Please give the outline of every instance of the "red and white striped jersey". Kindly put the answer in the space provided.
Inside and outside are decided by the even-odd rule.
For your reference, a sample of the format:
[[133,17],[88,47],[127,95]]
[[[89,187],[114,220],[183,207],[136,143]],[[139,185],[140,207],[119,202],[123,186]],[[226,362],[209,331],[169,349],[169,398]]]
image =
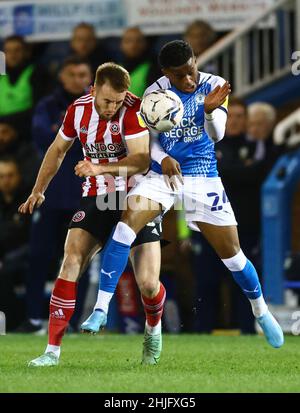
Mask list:
[[[78,137],[81,142],[85,159],[97,164],[101,163],[116,162],[123,158],[127,155],[126,140],[136,138],[145,138],[148,132],[146,128],[142,127],[139,123],[138,118],[138,113],[140,109],[141,100],[134,95],[128,92],[121,107],[111,120],[107,121],[100,118],[94,106],[94,99],[91,94],[86,95],[78,99],[69,106],[59,132],[63,139],[70,141]],[[104,194],[112,191],[111,179],[109,180],[102,175],[94,177],[87,177],[83,185],[83,196],[94,196]],[[126,184],[124,177],[115,177],[113,181],[113,186],[115,190],[125,190]]]

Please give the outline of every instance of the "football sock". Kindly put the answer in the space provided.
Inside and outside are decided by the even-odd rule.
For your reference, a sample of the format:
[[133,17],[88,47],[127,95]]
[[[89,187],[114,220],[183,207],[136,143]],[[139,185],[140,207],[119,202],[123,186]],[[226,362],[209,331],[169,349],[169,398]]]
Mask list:
[[130,248],[136,237],[135,232],[126,224],[122,222],[119,222],[116,227],[112,235],[108,241],[101,255],[101,265],[98,297],[95,309],[101,309],[107,313],[110,300],[112,297],[120,277],[125,269],[127,264],[130,252]]
[[240,287],[249,300],[252,307],[252,310],[255,317],[258,317],[264,314],[267,310],[267,306],[264,300],[262,293],[261,287],[257,273],[253,264],[249,261],[241,250],[233,257],[226,259],[221,259],[225,265],[232,273],[233,277],[236,282]]
[[159,334],[161,327],[161,319],[163,312],[163,308],[166,296],[166,291],[162,283],[160,283],[160,288],[158,293],[155,297],[151,298],[146,297],[142,295],[141,297],[146,317],[146,329],[149,334]]
[[156,335],[161,333],[161,320],[154,326],[150,326],[147,321],[146,321],[145,325],[147,333],[150,335]]
[[59,352],[58,348],[61,344],[62,338],[74,311],[75,307],[77,288],[77,282],[68,281],[61,278],[58,278],[55,283],[50,302],[50,306],[49,325],[48,330],[49,334],[48,345],[46,351],[54,351],[59,357]]
[[58,358],[60,357],[60,353],[61,351],[60,346],[50,345],[48,344],[46,348],[45,353],[53,352]]
[[94,307],[94,310],[101,310],[107,314],[108,312],[108,310],[109,304],[113,295],[113,293],[110,293],[105,291],[99,290],[98,292],[97,301]]
[[264,299],[262,294],[261,296],[255,299],[249,299],[249,300],[251,304],[253,313],[255,317],[260,317],[266,313],[268,309],[267,305]]

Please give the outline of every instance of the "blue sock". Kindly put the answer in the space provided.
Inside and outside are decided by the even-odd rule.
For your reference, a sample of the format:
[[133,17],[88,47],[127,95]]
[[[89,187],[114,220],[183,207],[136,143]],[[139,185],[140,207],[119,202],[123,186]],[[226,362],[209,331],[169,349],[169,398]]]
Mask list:
[[[135,232],[126,224],[120,221],[115,228],[106,244],[101,256],[101,268],[99,278],[99,291],[103,291],[106,293],[114,294],[115,290],[120,277],[125,269],[127,264],[131,246],[136,236]],[[101,297],[98,303],[101,308]],[[109,300],[108,297],[105,301]]]
[[232,271],[233,278],[240,287],[248,299],[255,299],[261,296],[262,294],[261,286],[259,280],[256,270],[252,263],[247,259],[245,267],[240,271]]
[[118,282],[120,277],[125,269],[127,264],[131,246],[121,243],[110,238],[101,256],[101,268],[99,278],[99,290],[105,291],[110,293],[114,293]]

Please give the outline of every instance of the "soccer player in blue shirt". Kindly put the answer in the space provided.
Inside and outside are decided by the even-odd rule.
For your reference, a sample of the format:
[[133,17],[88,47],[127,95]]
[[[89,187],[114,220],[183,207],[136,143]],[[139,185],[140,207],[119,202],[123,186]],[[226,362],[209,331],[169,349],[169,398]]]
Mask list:
[[[102,256],[100,288],[106,295],[100,294],[93,313],[81,327],[86,330],[97,331],[106,323],[106,315],[104,311],[126,266],[131,246],[140,230],[149,222],[169,210],[179,198],[184,205],[186,220],[191,229],[201,231],[225,265],[231,272],[235,280],[249,300],[254,314],[270,345],[276,348],[281,347],[284,341],[282,329],[269,311],[265,302],[257,273],[253,265],[247,258],[240,247],[235,217],[218,173],[214,145],[224,137],[227,114],[227,107],[230,85],[221,77],[197,71],[196,60],[188,43],[180,40],[176,40],[166,44],[160,51],[159,60],[164,75],[146,90],[145,95],[159,89],[168,89],[176,93],[182,100],[184,107],[184,114],[181,123],[168,132],[161,133],[153,139],[151,154],[153,160],[151,169],[138,185],[131,190],[127,198],[127,204],[120,221],[111,235]],[[162,347],[161,327],[159,326],[150,333],[145,330],[145,337],[143,361],[147,364],[156,364],[159,360]],[[97,175],[97,166],[82,161],[76,168],[76,173],[80,175]]]

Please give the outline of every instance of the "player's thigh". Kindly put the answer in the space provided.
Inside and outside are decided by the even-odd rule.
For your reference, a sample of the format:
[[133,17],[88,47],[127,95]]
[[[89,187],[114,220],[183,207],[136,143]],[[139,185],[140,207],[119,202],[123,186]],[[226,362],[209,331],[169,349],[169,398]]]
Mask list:
[[150,170],[136,186],[131,189],[126,199],[125,209],[122,215],[122,221],[126,223],[137,233],[149,222],[153,221],[159,214],[160,216],[162,210],[167,211],[173,206],[175,199],[175,195],[171,188],[167,186],[163,176]]
[[126,206],[124,212],[123,210],[121,221],[125,223],[133,229],[137,233],[148,223],[152,221],[161,214],[162,209],[160,204],[154,200],[145,197],[140,195],[130,195],[126,200]]
[[159,286],[159,279],[161,263],[161,250],[160,241],[155,241],[153,242],[143,243],[132,248],[130,256],[135,275],[136,281],[140,289],[144,291],[151,291],[156,292]]
[[224,226],[213,225],[213,224],[202,222],[197,222],[198,227],[204,236],[216,252],[218,256],[222,259],[231,258],[239,252],[240,248],[238,233],[236,225]]
[[65,243],[64,250],[64,257],[60,273],[60,277],[67,278],[73,281],[77,280],[80,276],[86,267],[86,266],[89,261],[101,247],[98,240],[91,234],[87,231],[83,229],[79,228],[73,228],[68,231]]

